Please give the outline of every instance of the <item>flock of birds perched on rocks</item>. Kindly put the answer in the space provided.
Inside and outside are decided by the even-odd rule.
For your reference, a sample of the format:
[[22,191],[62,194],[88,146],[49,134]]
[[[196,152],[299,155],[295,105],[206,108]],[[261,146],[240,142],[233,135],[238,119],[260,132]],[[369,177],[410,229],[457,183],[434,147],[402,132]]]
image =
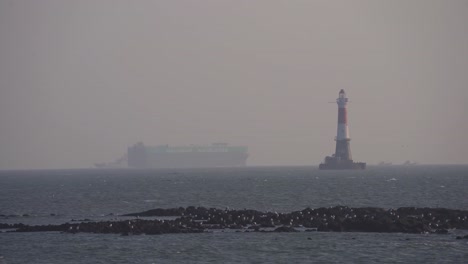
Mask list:
[[[92,233],[115,233],[124,235],[135,234],[199,233],[214,230],[233,230],[237,232],[288,232],[311,231],[356,232],[388,232],[411,233],[427,233],[446,234],[452,229],[468,229],[468,211],[439,208],[426,208],[404,207],[396,209],[386,209],[369,207],[361,208],[352,208],[344,206],[339,206],[313,209],[309,208],[299,211],[294,211],[289,213],[267,212],[246,209],[240,210],[221,209],[189,206],[184,208],[155,209],[143,212],[122,215],[126,217],[136,217],[130,220],[90,222],[86,221],[75,223],[67,223],[59,225],[44,225],[34,226],[19,224],[12,225],[0,224],[0,228],[9,228],[16,232],[59,231],[69,233],[87,232]],[[174,217],[169,220],[158,219],[146,220],[143,217]],[[467,236],[459,238],[468,238]]]

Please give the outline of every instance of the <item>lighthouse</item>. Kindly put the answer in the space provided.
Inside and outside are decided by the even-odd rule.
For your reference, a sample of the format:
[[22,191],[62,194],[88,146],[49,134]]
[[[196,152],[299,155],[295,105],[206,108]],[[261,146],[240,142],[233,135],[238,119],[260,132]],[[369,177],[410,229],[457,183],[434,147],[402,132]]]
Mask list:
[[347,108],[348,99],[344,90],[342,88],[336,101],[338,106],[338,115],[337,130],[337,134],[335,138],[336,144],[335,153],[331,156],[326,156],[324,163],[320,164],[319,167],[321,169],[365,169],[367,163],[358,162],[354,162],[351,155],[349,131],[348,127]]

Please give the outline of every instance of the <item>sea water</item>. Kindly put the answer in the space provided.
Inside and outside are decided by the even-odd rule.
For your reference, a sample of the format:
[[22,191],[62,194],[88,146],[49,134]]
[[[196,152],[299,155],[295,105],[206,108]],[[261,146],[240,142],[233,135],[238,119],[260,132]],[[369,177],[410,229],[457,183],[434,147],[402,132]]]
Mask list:
[[[363,171],[321,171],[314,167],[264,167],[188,169],[132,170],[98,170],[0,171],[0,223],[57,224],[86,219],[94,221],[123,219],[118,215],[158,208],[197,206],[236,209],[254,209],[264,211],[289,212],[303,209],[333,206],[398,208],[406,206],[423,207],[439,207],[468,210],[468,166],[454,165],[422,166],[375,166]],[[0,263],[263,263],[322,263],[365,262],[396,263],[400,262],[433,263],[468,263],[468,240],[456,240],[456,235],[467,234],[467,230],[452,230],[448,235],[312,232],[292,233],[253,233],[217,232],[197,234],[177,234],[121,236],[117,234],[67,234],[55,232],[21,233],[0,233]]]

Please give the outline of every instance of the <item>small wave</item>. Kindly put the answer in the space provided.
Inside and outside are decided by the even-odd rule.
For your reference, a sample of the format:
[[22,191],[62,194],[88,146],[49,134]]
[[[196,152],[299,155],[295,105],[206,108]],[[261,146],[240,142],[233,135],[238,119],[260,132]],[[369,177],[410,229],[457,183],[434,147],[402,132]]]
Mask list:
[[157,202],[158,201],[153,199],[149,199],[147,200],[142,200],[147,203]]
[[389,182],[392,181],[397,181],[397,179],[396,178],[392,178],[385,181]]

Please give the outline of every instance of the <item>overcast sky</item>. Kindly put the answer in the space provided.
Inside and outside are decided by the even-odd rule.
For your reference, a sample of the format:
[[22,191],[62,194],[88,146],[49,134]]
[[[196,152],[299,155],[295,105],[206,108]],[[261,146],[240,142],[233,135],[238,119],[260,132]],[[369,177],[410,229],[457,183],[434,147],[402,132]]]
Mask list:
[[409,160],[425,163],[468,163],[468,0],[306,1],[245,0],[155,1],[81,0],[77,1],[51,0],[0,0],[0,169],[65,168],[92,167],[93,163],[111,161],[123,155],[129,145],[142,141],[148,145],[168,144],[177,145],[223,142],[250,147],[248,165],[316,165],[334,151],[338,108],[334,103],[340,89],[345,89],[349,98],[348,117],[353,160],[374,163],[382,161],[400,163]]

